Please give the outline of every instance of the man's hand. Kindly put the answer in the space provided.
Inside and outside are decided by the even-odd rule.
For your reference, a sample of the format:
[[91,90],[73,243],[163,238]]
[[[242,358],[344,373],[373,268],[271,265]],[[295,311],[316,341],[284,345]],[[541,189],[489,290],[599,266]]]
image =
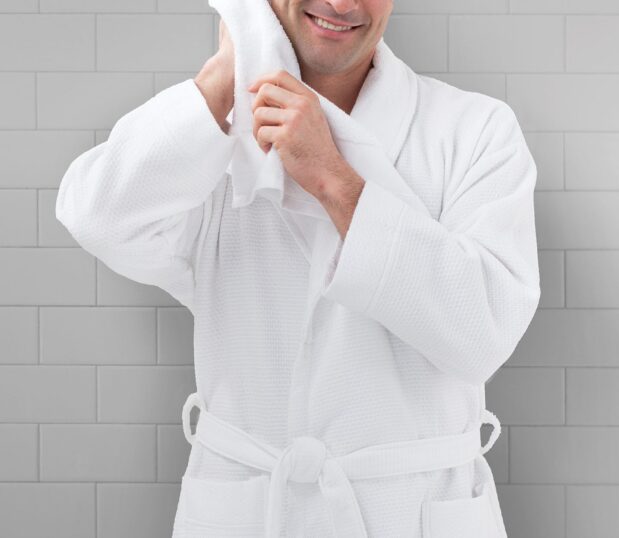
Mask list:
[[252,109],[254,116],[254,124],[253,133],[261,148],[266,152],[274,145],[288,174],[303,188],[321,201],[325,193],[331,186],[327,185],[344,165],[345,161],[335,144],[328,123],[316,94],[287,71],[282,70],[260,77],[247,90],[257,93]]
[[234,84],[235,80],[234,73],[235,61],[234,46],[228,30],[222,18],[219,27],[219,49],[217,53],[209,58],[193,80],[205,98],[208,106],[223,132],[227,134],[230,126],[226,119],[234,104]]

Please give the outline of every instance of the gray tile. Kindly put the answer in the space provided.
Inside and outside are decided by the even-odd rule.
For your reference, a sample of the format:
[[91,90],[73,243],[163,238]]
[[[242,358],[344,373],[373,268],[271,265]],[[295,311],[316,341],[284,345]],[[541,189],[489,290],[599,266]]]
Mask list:
[[393,13],[503,13],[508,11],[508,0],[394,0],[394,9]]
[[619,205],[619,192],[558,192],[536,192],[535,197],[536,227],[538,243],[538,248],[559,249],[619,249],[619,214],[616,210]]
[[[31,129],[36,126],[35,73],[0,73],[0,129]],[[3,144],[0,144],[0,171],[2,171],[4,158]],[[0,182],[5,183],[4,174],[0,172]],[[0,137],[6,136],[0,132]]]
[[592,74],[558,73],[522,74],[507,74],[507,101],[518,116],[520,125],[523,130],[540,131],[619,131],[619,109],[616,105],[616,97],[619,92],[619,74]]
[[37,242],[37,194],[36,190],[28,189],[0,189],[0,247],[5,246],[36,246]]
[[55,211],[56,200],[59,190],[38,190],[38,217],[39,223],[38,242],[40,246],[76,247],[80,247],[79,243],[72,236],[60,221],[56,218]]
[[565,306],[565,274],[564,251],[560,250],[542,250],[538,252],[538,260],[540,275],[540,279],[541,295],[539,305],[540,308],[561,307]]
[[47,484],[43,483],[25,484],[14,484],[0,483],[0,536],[8,538],[48,538],[52,537],[73,538],[95,538],[95,484]]
[[38,428],[36,424],[0,424],[0,481],[38,481]]
[[532,322],[510,361],[511,366],[619,366],[619,356],[616,352],[619,348],[619,311],[608,309],[538,309]]
[[617,149],[619,145],[619,133],[565,133],[566,166],[566,188],[576,190],[619,190],[619,153]]
[[107,73],[84,72],[80,73],[41,73],[37,75],[38,83],[38,127],[46,129],[111,129],[118,119],[145,102],[153,96],[152,77],[149,73]]
[[55,366],[26,365],[22,366],[0,366],[0,420],[8,422],[89,422],[96,420],[95,393],[95,368],[87,366]]
[[0,13],[6,13],[19,12],[23,13],[30,12],[38,12],[38,0],[0,0]]
[[567,14],[574,13],[619,13],[619,4],[614,0],[510,0],[511,11],[521,13],[563,13]]
[[0,64],[4,70],[52,71],[57,70],[68,71],[91,70],[95,68],[95,40],[94,17],[89,15],[18,14],[0,16]]
[[218,13],[213,8],[208,5],[208,0],[158,0],[158,8],[159,12],[172,13],[172,12],[185,13]]
[[178,14],[170,15],[157,14],[145,15],[118,14],[120,15],[101,15],[97,17],[97,68],[103,71],[182,71],[194,69],[197,73],[204,63],[213,53],[211,49],[212,37],[211,32],[212,20],[210,15],[182,15]]
[[100,481],[151,482],[155,480],[156,465],[155,452],[156,443],[155,434],[155,426],[147,425],[118,425],[98,424],[76,425],[45,424],[40,426],[41,480],[55,482],[72,481]]
[[93,304],[95,297],[94,272],[94,258],[81,249],[75,248],[44,249],[36,248],[11,248],[9,249],[0,249],[0,265],[3,269],[3,277],[0,281],[0,304],[7,305],[89,304]]
[[487,401],[493,411],[500,419],[502,424],[517,425],[549,425],[565,423],[565,390],[564,369],[560,368],[527,367],[501,367],[486,387]]
[[548,484],[611,484],[619,481],[619,428],[614,428],[591,426],[511,426],[510,431],[510,479],[511,483]]
[[185,308],[175,299],[165,291],[156,286],[144,284],[132,280],[112,270],[99,259],[97,259],[97,281],[98,287],[97,291],[98,305],[116,306],[120,305],[143,306],[174,306]]
[[567,282],[566,301],[567,307],[604,308],[617,308],[619,304],[619,251],[607,250],[587,250],[579,251],[575,250],[566,252],[566,275]]
[[385,41],[400,58],[415,71],[431,70],[436,71],[447,71],[447,18],[442,15],[391,15],[384,36]]
[[37,308],[33,306],[0,307],[0,364],[32,364],[38,362],[38,317]]
[[537,177],[536,190],[562,190],[564,187],[564,142],[562,133],[542,132],[524,132],[526,141],[534,159],[537,169]]
[[180,485],[168,484],[97,484],[97,538],[169,538],[172,533],[172,525],[179,498]]
[[154,309],[146,308],[101,307],[46,307],[40,309],[41,339],[41,362],[51,364],[154,364],[156,359],[156,322]]
[[[509,484],[497,486],[497,491],[506,528],[509,538],[565,538],[565,495],[563,486],[541,485],[519,485]],[[578,538],[588,538],[588,534],[583,534]]]
[[167,364],[190,365],[194,364],[194,347],[193,343],[194,333],[194,320],[193,316],[187,308],[183,307],[177,308],[160,308],[157,310],[158,322],[158,362],[161,364]]
[[[93,146],[93,135],[91,131],[10,131],[0,132],[0,187],[28,187],[33,188],[58,187],[62,177],[72,160],[80,154]],[[34,110],[34,97],[30,107]],[[31,157],[36,154],[36,158]]]
[[566,490],[567,512],[567,538],[580,538],[585,536],[589,538],[615,538],[619,527],[619,512],[617,508],[619,504],[619,486],[583,486],[567,485]]
[[566,380],[567,402],[567,423],[574,425],[619,425],[619,367],[617,368],[568,368]]
[[[186,470],[191,449],[191,445],[187,441],[184,435],[181,425],[158,425],[157,430],[157,477],[159,482],[180,482]],[[195,432],[195,426],[191,426],[193,427]]]
[[114,12],[155,12],[157,0],[40,0],[40,12],[56,12],[60,13],[79,12],[97,13]]
[[506,100],[505,83],[505,77],[503,74],[489,73],[459,73],[437,72],[431,72],[415,71],[419,74],[443,81],[451,85],[467,91],[472,91],[490,96],[504,101]]
[[98,414],[100,422],[131,423],[180,423],[182,407],[188,395],[195,391],[195,383],[194,368],[187,366],[103,366],[98,369]]
[[449,21],[449,71],[516,72],[552,72],[563,71],[564,57],[563,17],[550,15],[515,16],[503,15],[451,15]]
[[619,71],[619,34],[619,17],[615,16],[566,16],[566,48],[567,71],[582,72],[615,72]]

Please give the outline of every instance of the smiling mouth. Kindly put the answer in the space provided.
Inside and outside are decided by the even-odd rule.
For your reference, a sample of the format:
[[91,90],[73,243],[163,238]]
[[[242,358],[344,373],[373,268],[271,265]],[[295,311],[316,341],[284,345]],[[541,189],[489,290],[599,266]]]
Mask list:
[[314,24],[324,30],[327,30],[338,33],[348,33],[354,31],[362,25],[347,25],[336,25],[332,23],[310,13],[306,12],[306,14],[312,22]]

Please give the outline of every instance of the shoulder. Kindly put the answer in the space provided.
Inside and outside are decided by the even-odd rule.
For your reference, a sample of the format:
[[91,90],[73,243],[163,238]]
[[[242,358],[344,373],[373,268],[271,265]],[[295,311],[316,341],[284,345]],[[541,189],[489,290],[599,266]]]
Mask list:
[[455,144],[459,143],[469,148],[470,153],[482,152],[493,147],[502,147],[514,143],[524,144],[524,137],[516,114],[510,105],[502,100],[479,92],[462,89],[432,77],[416,74],[418,81],[418,106],[416,118],[424,128],[430,131],[437,130],[441,139]]

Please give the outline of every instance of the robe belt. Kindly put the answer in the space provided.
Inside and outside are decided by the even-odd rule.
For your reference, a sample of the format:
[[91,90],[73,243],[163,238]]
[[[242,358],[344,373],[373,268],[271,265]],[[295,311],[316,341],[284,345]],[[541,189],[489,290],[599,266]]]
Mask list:
[[[341,456],[332,456],[322,440],[308,436],[300,436],[293,439],[283,450],[275,448],[253,437],[246,432],[208,412],[202,399],[197,392],[189,395],[183,407],[182,416],[183,431],[188,443],[193,444],[197,438],[201,444],[223,456],[271,474],[269,484],[265,518],[265,538],[279,538],[282,521],[282,509],[287,481],[318,484],[329,510],[337,538],[367,538],[367,533],[356,497],[349,480],[389,477],[409,473],[430,471],[462,465],[471,461],[491,448],[500,434],[500,422],[493,413],[484,408],[475,428],[460,434],[373,445],[362,448]],[[483,423],[493,424],[493,430],[487,443],[481,446],[480,428]],[[194,435],[191,431],[190,413],[194,406],[201,410]]]

